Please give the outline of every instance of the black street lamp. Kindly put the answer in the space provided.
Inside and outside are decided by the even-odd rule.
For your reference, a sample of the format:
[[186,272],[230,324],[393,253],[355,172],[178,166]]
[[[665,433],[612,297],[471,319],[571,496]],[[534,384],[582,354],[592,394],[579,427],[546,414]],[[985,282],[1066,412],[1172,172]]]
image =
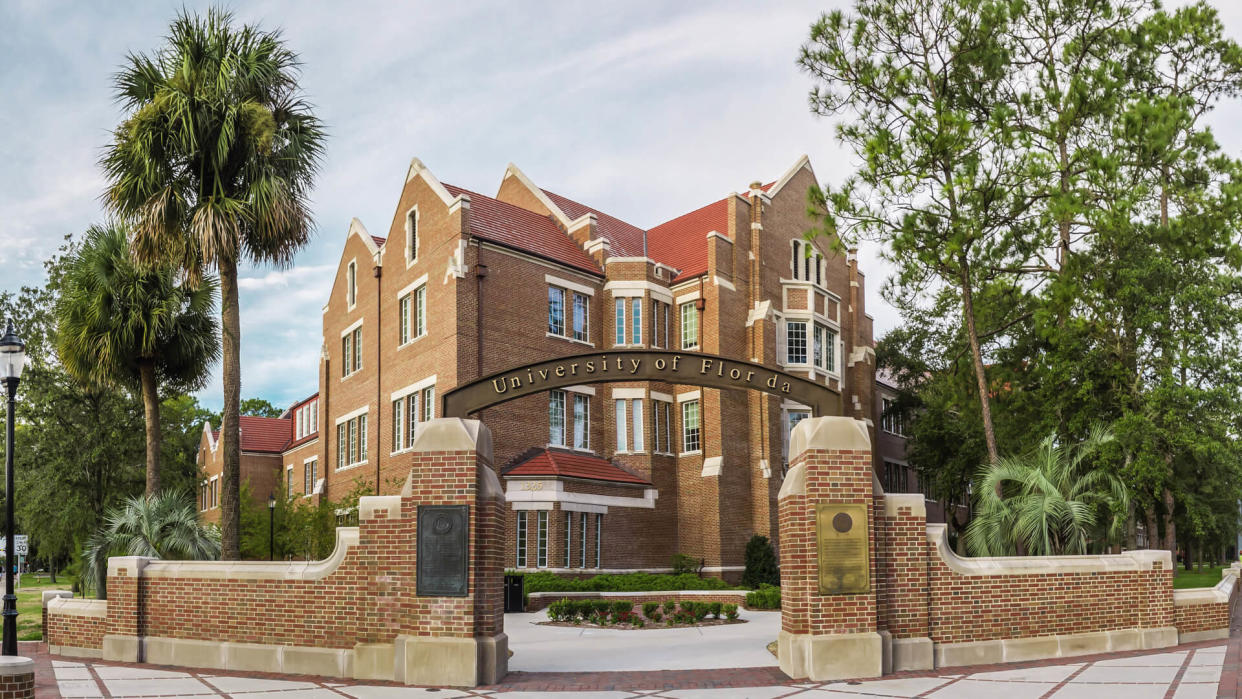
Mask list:
[[17,619],[16,596],[14,590],[14,430],[16,395],[18,384],[25,360],[25,343],[17,336],[10,318],[5,334],[0,339],[0,378],[4,383],[7,390],[5,524],[5,594],[3,600],[3,631],[2,656],[17,656]]
[[276,501],[274,494],[270,494],[268,502],[269,514],[269,560],[274,560],[274,512]]

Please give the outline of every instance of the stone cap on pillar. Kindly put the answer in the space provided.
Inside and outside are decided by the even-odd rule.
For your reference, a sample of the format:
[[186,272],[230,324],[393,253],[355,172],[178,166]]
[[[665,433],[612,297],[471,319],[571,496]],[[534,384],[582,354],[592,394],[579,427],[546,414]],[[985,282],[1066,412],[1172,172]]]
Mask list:
[[791,432],[788,457],[791,463],[805,451],[812,449],[830,451],[844,450],[863,451],[871,451],[870,437],[863,422],[852,418],[840,416],[806,418],[799,422]]
[[123,570],[127,577],[134,578],[139,577],[141,573],[152,559],[147,557],[139,556],[115,556],[108,558],[107,573],[107,577],[113,577],[119,575]]
[[34,672],[34,663],[32,659],[19,656],[0,656],[0,677],[9,677],[17,675],[32,675]]
[[489,428],[478,420],[458,418],[437,418],[418,424],[410,452],[451,452],[474,451],[489,464],[492,460],[493,450],[492,436]]

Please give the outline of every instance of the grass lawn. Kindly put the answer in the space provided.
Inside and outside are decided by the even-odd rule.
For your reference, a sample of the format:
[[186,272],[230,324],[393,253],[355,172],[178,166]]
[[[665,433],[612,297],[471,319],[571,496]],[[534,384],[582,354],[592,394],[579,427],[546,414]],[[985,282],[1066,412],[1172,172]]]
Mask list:
[[58,576],[56,584],[52,584],[46,574],[24,574],[21,578],[21,587],[17,589],[18,625],[18,639],[22,641],[42,640],[42,590],[71,590],[73,578],[63,575]]
[[1222,566],[1205,567],[1202,572],[1187,571],[1180,565],[1176,565],[1173,586],[1176,589],[1207,587],[1213,587],[1222,580]]

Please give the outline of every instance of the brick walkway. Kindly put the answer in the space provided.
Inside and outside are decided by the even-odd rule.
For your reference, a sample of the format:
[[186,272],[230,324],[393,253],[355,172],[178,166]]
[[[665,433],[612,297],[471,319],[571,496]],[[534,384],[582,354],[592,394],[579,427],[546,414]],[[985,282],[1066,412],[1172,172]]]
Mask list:
[[507,699],[522,699],[556,693],[593,699],[652,697],[660,699],[723,699],[736,697],[817,699],[873,697],[900,697],[1040,699],[1112,698],[1143,699],[1242,699],[1242,605],[1235,613],[1229,641],[1200,642],[1157,651],[1127,652],[1032,662],[902,673],[875,680],[820,683],[792,682],[774,667],[645,672],[544,673],[511,672],[501,685],[473,690],[408,687],[389,682],[365,682],[265,673],[224,673],[208,670],[90,661],[48,655],[43,643],[21,643],[20,652],[36,661],[36,696],[49,698],[70,697],[232,696],[253,699],[294,699],[432,697],[447,699],[501,695]]

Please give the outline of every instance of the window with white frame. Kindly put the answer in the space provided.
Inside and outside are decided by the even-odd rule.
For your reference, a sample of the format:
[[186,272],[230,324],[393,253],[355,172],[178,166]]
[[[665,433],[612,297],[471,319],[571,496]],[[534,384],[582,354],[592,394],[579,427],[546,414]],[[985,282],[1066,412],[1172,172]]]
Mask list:
[[573,293],[573,300],[572,336],[574,340],[582,342],[588,342],[589,299],[585,294]]
[[586,450],[590,448],[589,439],[590,399],[588,395],[574,393],[573,398],[573,445],[574,449]]
[[603,514],[596,514],[596,518],[594,536],[595,560],[595,568],[602,568],[602,548],[601,544],[602,540],[602,528]]
[[671,405],[668,401],[653,400],[654,442],[653,446],[656,453],[667,454],[671,453]]
[[539,510],[537,517],[537,537],[536,546],[537,550],[536,567],[545,569],[548,565],[548,510]]
[[813,349],[813,356],[814,364],[817,368],[830,373],[836,373],[836,356],[837,332],[817,322],[814,326]]
[[304,462],[304,495],[308,496],[312,494],[317,480],[317,459],[310,459]]
[[554,286],[548,286],[548,334],[582,342],[589,342],[589,295]]
[[393,399],[391,408],[393,430],[392,451],[395,453],[412,447],[418,423],[434,419],[434,401],[435,385],[417,389]]
[[628,443],[628,434],[629,424],[627,416],[627,400],[623,399],[617,399],[614,404],[615,406],[614,421],[616,429],[616,451],[621,452],[627,451]]
[[403,345],[426,334],[426,286],[425,284],[399,298],[398,308],[399,320],[399,344]]
[[640,399],[634,399],[631,403],[631,450],[635,452],[643,452],[645,448],[644,439],[645,434],[644,425],[644,414],[643,401]]
[[701,450],[700,433],[700,405],[698,400],[688,400],[681,403],[682,421],[682,452],[695,452]]
[[631,327],[629,342],[632,345],[641,345],[643,342],[642,315],[643,299],[640,297],[633,297],[631,301],[630,327]]
[[351,261],[348,265],[347,270],[347,306],[352,309],[356,305],[357,295],[357,266],[355,261]]
[[656,348],[667,348],[669,341],[670,315],[670,304],[656,300],[652,304],[652,346]]
[[407,264],[417,260],[419,239],[418,220],[418,210],[416,206],[408,212],[406,218],[406,231],[407,235],[405,252]]
[[587,513],[583,512],[579,516],[580,524],[580,534],[579,538],[580,546],[580,567],[587,568]]
[[367,416],[365,413],[342,421],[337,424],[337,470],[358,465],[367,461]]
[[808,418],[812,415],[809,410],[793,409],[785,411],[784,427],[782,446],[782,457],[785,462],[788,462],[789,453],[788,453],[791,434],[795,426],[803,420]]
[[524,510],[519,510],[516,514],[517,523],[516,530],[516,540],[515,565],[519,568],[524,568],[527,564],[527,543],[528,513]]
[[616,298],[614,303],[615,307],[615,333],[614,344],[619,346],[626,344],[626,298]]
[[786,347],[786,364],[807,364],[807,321],[786,321],[785,343]]
[[294,468],[291,464],[286,467],[285,481],[286,489],[286,497],[291,499],[293,492],[293,484]]
[[347,377],[361,370],[362,366],[362,326],[361,325],[348,332],[342,338],[342,376]]
[[882,398],[881,405],[882,409],[881,422],[882,429],[886,432],[899,436],[905,436],[905,432],[904,417],[899,409],[897,408],[896,401],[888,398]]
[[565,526],[564,568],[572,568],[572,541],[573,519],[573,513],[566,510],[564,520]]
[[617,452],[642,452],[644,448],[643,400],[639,398],[634,399],[615,399],[615,419],[617,430]]
[[567,446],[566,435],[566,395],[564,391],[549,391],[549,407],[548,411],[549,421],[549,444],[557,446]]
[[818,286],[824,287],[826,262],[823,255],[809,243],[799,240],[794,240],[791,244],[792,250],[791,275],[793,279],[813,283]]
[[554,335],[565,336],[565,291],[559,287],[548,287],[548,333]]
[[698,348],[699,344],[698,321],[698,314],[695,302],[691,301],[680,305],[679,310],[680,316],[681,344],[681,348],[686,350]]

